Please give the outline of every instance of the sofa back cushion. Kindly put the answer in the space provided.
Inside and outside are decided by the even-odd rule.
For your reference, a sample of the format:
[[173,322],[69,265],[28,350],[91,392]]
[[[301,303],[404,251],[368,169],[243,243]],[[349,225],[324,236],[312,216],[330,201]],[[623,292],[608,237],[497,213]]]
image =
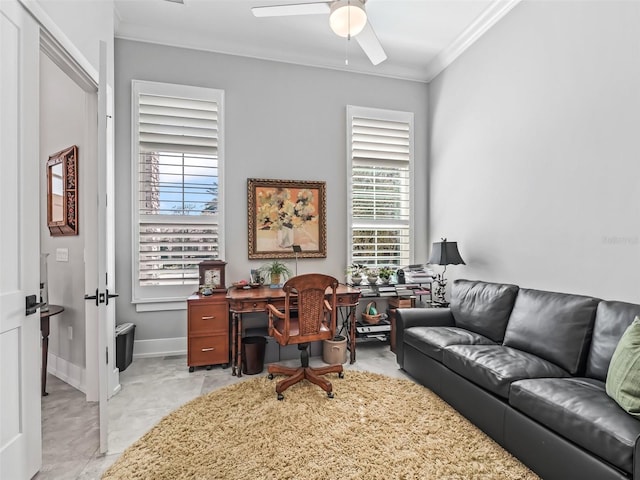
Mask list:
[[509,317],[513,307],[518,290],[516,285],[492,283],[459,279],[453,282],[450,307],[455,320],[456,326],[482,335],[498,343],[502,342]]
[[532,353],[561,367],[574,376],[583,371],[590,343],[598,300],[590,297],[520,288],[505,332],[504,345]]
[[586,376],[600,380],[605,381],[611,358],[624,332],[636,316],[640,316],[640,305],[615,301],[601,301],[597,308],[591,344],[586,367]]

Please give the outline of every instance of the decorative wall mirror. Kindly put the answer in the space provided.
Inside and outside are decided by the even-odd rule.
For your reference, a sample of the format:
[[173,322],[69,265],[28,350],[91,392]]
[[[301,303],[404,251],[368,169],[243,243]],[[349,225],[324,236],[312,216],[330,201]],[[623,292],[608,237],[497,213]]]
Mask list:
[[52,236],[73,235],[78,235],[78,194],[77,155],[78,149],[75,145],[50,156],[47,162],[47,215],[48,227]]

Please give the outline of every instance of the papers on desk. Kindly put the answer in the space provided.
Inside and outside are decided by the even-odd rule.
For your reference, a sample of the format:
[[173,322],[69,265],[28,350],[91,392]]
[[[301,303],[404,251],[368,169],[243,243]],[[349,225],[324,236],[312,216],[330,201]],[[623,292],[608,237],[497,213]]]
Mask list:
[[422,284],[413,283],[411,284],[377,285],[373,285],[359,286],[361,297],[406,297],[424,295],[430,295],[430,286]]
[[418,283],[428,283],[433,281],[435,277],[433,270],[423,265],[411,265],[404,269],[406,282],[407,284]]

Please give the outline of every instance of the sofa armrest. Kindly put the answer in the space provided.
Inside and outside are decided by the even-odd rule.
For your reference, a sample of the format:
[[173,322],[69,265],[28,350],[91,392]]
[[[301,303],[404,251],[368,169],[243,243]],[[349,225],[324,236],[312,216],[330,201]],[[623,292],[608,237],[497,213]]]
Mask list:
[[404,365],[404,346],[403,344],[404,330],[408,328],[420,326],[455,326],[454,318],[449,308],[401,308],[396,310],[396,323],[395,327],[396,349],[397,362],[402,369]]

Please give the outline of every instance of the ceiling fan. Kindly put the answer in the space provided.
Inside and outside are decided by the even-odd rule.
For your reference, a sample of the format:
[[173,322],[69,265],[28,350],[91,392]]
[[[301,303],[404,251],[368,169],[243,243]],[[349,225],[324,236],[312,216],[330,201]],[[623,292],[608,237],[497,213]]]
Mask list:
[[334,0],[336,1],[295,4],[253,7],[252,12],[257,17],[291,16],[298,15],[328,14],[330,26],[334,33],[342,37],[349,38],[354,37],[373,65],[377,65],[384,61],[387,57],[367,17],[364,4],[366,0]]

